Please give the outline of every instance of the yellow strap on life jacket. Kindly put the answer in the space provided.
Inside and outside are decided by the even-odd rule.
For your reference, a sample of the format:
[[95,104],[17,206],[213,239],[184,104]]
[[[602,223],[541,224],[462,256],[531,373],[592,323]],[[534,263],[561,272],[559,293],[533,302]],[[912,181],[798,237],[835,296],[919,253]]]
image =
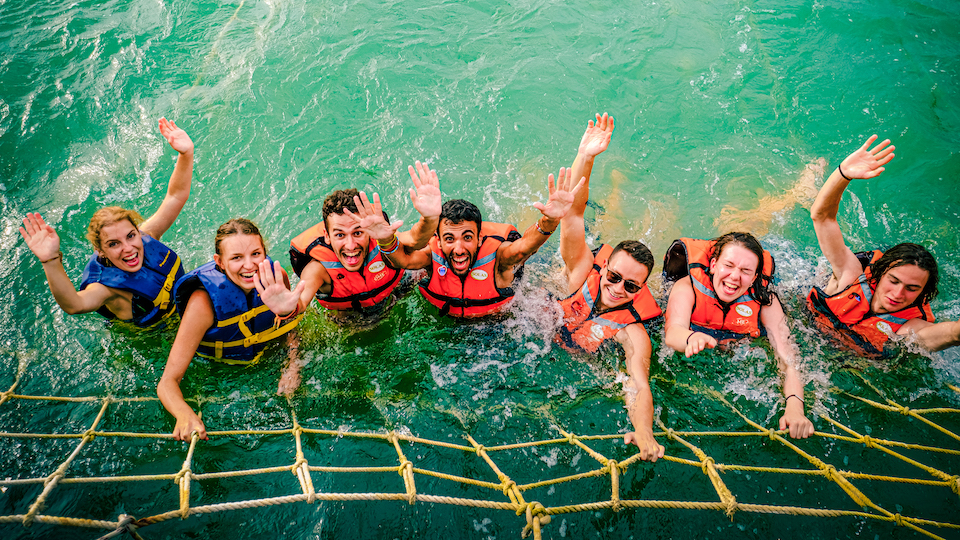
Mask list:
[[264,351],[257,354],[255,358],[247,361],[241,360],[224,359],[222,354],[225,347],[229,348],[238,346],[249,347],[256,344],[267,342],[292,330],[302,320],[304,313],[277,328],[270,328],[253,335],[243,322],[252,318],[247,316],[252,313],[257,314],[269,309],[265,305],[225,321],[218,323],[219,327],[225,326],[227,321],[236,321],[241,332],[246,336],[244,339],[227,342],[218,341],[214,342],[201,341],[201,345],[215,348],[215,357],[198,353],[199,356],[212,359],[230,364],[252,364],[258,362]]
[[[171,293],[176,279],[176,275],[181,265],[180,259],[178,256],[171,270],[167,275],[164,284],[156,298],[153,301],[154,306],[159,308],[162,311],[167,310],[171,300]],[[166,256],[160,266],[166,261]],[[168,256],[173,251],[169,251],[167,255]]]

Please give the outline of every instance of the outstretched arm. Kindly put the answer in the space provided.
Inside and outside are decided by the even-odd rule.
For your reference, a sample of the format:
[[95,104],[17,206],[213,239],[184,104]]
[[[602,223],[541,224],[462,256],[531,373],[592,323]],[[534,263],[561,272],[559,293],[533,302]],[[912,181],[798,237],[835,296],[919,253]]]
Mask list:
[[189,441],[193,432],[197,431],[201,439],[208,439],[205,427],[199,417],[185,401],[180,387],[180,383],[186,372],[206,331],[214,324],[213,307],[207,292],[199,288],[190,296],[166,365],[157,389],[158,396],[165,409],[177,419],[173,435],[176,440]]
[[837,219],[842,194],[853,179],[868,179],[876,177],[884,171],[884,166],[892,160],[894,148],[887,139],[872,148],[869,147],[878,139],[877,135],[872,135],[858,150],[849,155],[829,177],[820,190],[814,203],[811,208],[811,216],[819,244],[823,253],[832,267],[832,277],[825,292],[832,294],[844,288],[855,281],[862,272],[862,266],[854,254],[845,243]]
[[[542,246],[559,225],[561,220],[570,210],[576,196],[583,188],[585,182],[583,178],[570,190],[570,182],[556,187],[554,177],[551,173],[548,177],[548,184],[549,198],[546,204],[538,202],[533,204],[543,215],[537,222],[526,230],[521,238],[513,242],[503,243],[498,250],[498,275],[503,276],[511,272],[515,266],[522,264]],[[562,167],[557,176],[562,179],[568,174]]]
[[189,197],[193,171],[194,145],[189,136],[172,121],[162,118],[158,121],[161,134],[179,155],[175,168],[170,178],[166,196],[157,211],[140,226],[141,231],[158,240],[173,224]]
[[960,346],[960,321],[949,321],[934,323],[917,318],[910,320],[898,330],[898,334],[905,335],[915,332],[917,339],[921,346],[931,351],[939,351],[956,346]]
[[623,346],[626,357],[626,366],[630,380],[624,384],[626,406],[634,431],[625,434],[624,443],[637,445],[643,460],[654,462],[659,458],[663,457],[665,449],[654,438],[652,429],[653,419],[653,400],[649,385],[649,370],[652,347],[649,337],[641,324],[636,323],[628,326],[616,334],[616,339]]
[[589,181],[595,157],[607,149],[614,129],[614,119],[605,113],[596,115],[596,123],[592,120],[588,121],[588,126],[582,138],[578,149],[578,153],[571,167],[573,178],[586,177],[587,181],[582,192],[578,193],[572,208],[572,215],[583,217],[589,196]]
[[377,242],[382,254],[394,267],[404,269],[416,269],[427,268],[431,263],[429,247],[414,251],[404,250],[395,232],[404,222],[388,223],[383,216],[381,201],[378,194],[374,193],[372,203],[368,198],[365,192],[361,192],[353,198],[358,210],[356,214],[344,207],[345,215],[353,219],[354,223],[364,230]]
[[82,291],[78,291],[67,275],[63,266],[59,238],[55,230],[45,222],[39,213],[27,214],[23,221],[23,226],[18,229],[28,247],[40,261],[47,279],[48,285],[57,303],[67,314],[78,314],[91,312],[97,310],[116,296],[109,288],[99,283],[93,283]]
[[675,350],[684,352],[685,356],[689,358],[705,349],[712,349],[718,344],[716,339],[704,333],[691,330],[691,318],[694,306],[695,296],[689,275],[677,281],[671,290],[665,315],[665,334],[664,343]]
[[421,216],[417,223],[408,231],[396,234],[405,251],[410,252],[418,250],[426,246],[437,229],[442,208],[442,195],[440,191],[438,176],[432,169],[416,160],[415,167],[409,165],[408,170],[415,188],[410,188],[409,193],[414,207]]
[[813,423],[804,415],[804,385],[799,373],[796,368],[796,357],[794,345],[789,338],[789,331],[783,310],[778,298],[773,294],[772,304],[761,309],[760,318],[776,355],[779,369],[783,378],[782,389],[786,398],[784,413],[779,422],[780,430],[788,429],[791,438],[808,438],[814,431]]

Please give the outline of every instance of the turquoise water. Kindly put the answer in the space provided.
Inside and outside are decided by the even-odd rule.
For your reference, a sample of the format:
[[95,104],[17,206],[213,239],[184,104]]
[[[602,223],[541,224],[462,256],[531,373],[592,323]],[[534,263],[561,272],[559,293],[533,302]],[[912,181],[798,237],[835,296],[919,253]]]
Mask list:
[[[351,186],[380,193],[390,214],[413,224],[406,166],[420,158],[438,171],[445,196],[474,200],[488,219],[528,225],[537,214],[529,204],[546,198],[545,175],[571,163],[586,121],[599,110],[617,118],[613,142],[594,168],[589,229],[601,242],[640,237],[659,256],[676,236],[711,237],[723,208],[751,210],[762,198],[790,190],[806,163],[823,156],[831,168],[872,132],[894,140],[898,156],[879,180],[856,183],[845,197],[840,215],[848,243],[858,249],[918,240],[931,249],[941,265],[941,295],[932,307],[940,319],[960,318],[960,239],[958,235],[960,7],[956,2],[627,2],[612,6],[598,2],[144,2],[5,2],[0,3],[0,188],[5,259],[0,292],[0,389],[33,396],[152,396],[174,334],[168,329],[135,336],[94,316],[67,317],[53,302],[38,263],[15,230],[26,211],[38,211],[59,230],[67,273],[78,279],[90,251],[83,232],[94,209],[113,203],[152,213],[162,198],[175,156],[155,130],[160,115],[174,119],[197,143],[192,199],[165,238],[191,269],[210,259],[214,228],[231,217],[246,216],[261,225],[274,256],[284,262],[288,239],[318,221],[322,199],[330,190]],[[185,394],[212,398],[202,411],[210,429],[288,428],[292,409],[305,427],[378,431],[389,429],[460,443],[465,432],[487,445],[554,437],[553,424],[583,435],[626,431],[614,354],[586,363],[550,346],[554,317],[542,288],[558,292],[556,238],[529,263],[527,286],[505,325],[462,326],[438,319],[423,299],[411,294],[374,330],[351,333],[312,313],[304,324],[304,383],[290,405],[274,395],[281,354],[248,371],[195,361],[184,382]],[[523,521],[507,512],[388,502],[300,504],[165,522],[142,530],[147,539],[213,535],[321,537],[514,537]],[[957,449],[957,442],[898,414],[883,413],[829,390],[836,387],[876,400],[860,379],[842,370],[852,360],[820,343],[805,321],[799,299],[825,270],[806,209],[795,204],[770,217],[763,241],[778,259],[781,293],[794,324],[818,411],[874,436]],[[652,385],[658,418],[673,429],[740,430],[745,425],[726,408],[683,386],[717,388],[755,421],[775,427],[778,416],[776,369],[759,343],[689,363],[661,348],[656,335]],[[908,529],[851,518],[816,519],[739,513],[732,522],[717,511],[631,510],[555,516],[547,537],[914,537]],[[172,481],[136,485],[62,485],[54,490],[45,514],[112,520],[125,512],[140,518],[178,508]],[[865,366],[864,375],[889,397],[911,407],[958,407],[959,351],[929,356],[905,353],[890,371]],[[152,439],[118,440],[97,437],[68,471],[76,477],[177,472],[185,456],[181,443]],[[859,510],[838,488],[822,481],[730,472],[723,475],[739,501]],[[199,446],[194,469],[203,472],[293,463],[294,449],[288,437],[219,437]],[[0,431],[75,433],[89,429],[100,405],[17,400],[0,404]],[[660,462],[632,467],[623,480],[623,498],[717,500],[700,470]],[[863,484],[856,485],[890,512],[956,523],[958,501],[949,489]],[[0,478],[30,478],[50,475],[78,442],[0,438]],[[192,506],[299,492],[289,473],[260,479],[197,482]],[[800,446],[842,469],[917,476],[916,470],[860,447],[814,438]],[[519,483],[594,468],[567,448],[553,454],[528,449],[513,454],[504,470]],[[311,464],[396,464],[390,448],[308,436],[305,451]],[[777,445],[705,438],[697,442],[720,462],[810,467]],[[172,431],[172,420],[155,401],[112,405],[100,429],[159,433]],[[547,506],[607,499],[610,487],[598,481],[524,495]],[[418,465],[497,480],[461,456],[424,450]],[[100,532],[40,525],[0,525],[4,537],[96,537]],[[23,514],[42,489],[34,484],[0,492],[0,514]],[[340,483],[313,475],[319,491],[397,491],[395,479]],[[954,475],[960,473],[957,458],[924,455],[924,463]],[[632,453],[613,440],[601,451],[621,461]],[[471,487],[436,487],[457,496],[480,497]],[[960,421],[947,414],[935,420],[957,433]],[[668,454],[695,459],[684,447],[669,442]],[[418,477],[418,490],[441,485]],[[832,425],[815,420],[818,431],[834,432]]]

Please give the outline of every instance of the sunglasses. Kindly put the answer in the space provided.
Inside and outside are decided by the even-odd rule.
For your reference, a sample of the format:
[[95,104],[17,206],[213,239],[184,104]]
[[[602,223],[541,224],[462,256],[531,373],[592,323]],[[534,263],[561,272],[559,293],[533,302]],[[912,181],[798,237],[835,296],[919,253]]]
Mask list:
[[606,278],[609,283],[616,284],[624,281],[624,289],[627,293],[634,294],[640,291],[642,286],[631,280],[625,280],[622,275],[607,268],[607,274]]

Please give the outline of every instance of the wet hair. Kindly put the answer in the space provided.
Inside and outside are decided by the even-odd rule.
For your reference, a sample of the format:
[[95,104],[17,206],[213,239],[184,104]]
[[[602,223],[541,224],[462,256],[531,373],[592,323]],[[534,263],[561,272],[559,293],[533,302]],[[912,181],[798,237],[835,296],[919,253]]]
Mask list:
[[750,290],[751,295],[763,306],[772,304],[771,293],[768,288],[768,283],[763,279],[764,251],[758,240],[752,234],[740,232],[730,232],[712,240],[714,244],[709,257],[710,261],[718,259],[724,248],[729,245],[738,245],[744,247],[757,256],[758,264],[755,278]]
[[444,220],[448,220],[453,224],[459,224],[465,222],[476,222],[478,234],[482,226],[482,217],[479,208],[474,204],[462,199],[454,199],[443,203],[440,218],[440,223]]
[[914,265],[930,273],[925,285],[917,299],[916,303],[921,305],[929,302],[937,296],[939,275],[936,261],[932,254],[923,246],[912,243],[901,243],[885,251],[881,257],[870,265],[871,271],[870,284],[875,289],[883,275],[895,268],[907,265]]
[[215,238],[215,251],[218,255],[222,255],[220,248],[222,240],[230,236],[239,235],[253,235],[259,237],[265,256],[267,250],[265,242],[257,226],[250,220],[243,218],[234,218],[225,223],[218,228]]
[[322,208],[323,221],[325,226],[327,225],[327,218],[332,214],[344,215],[343,209],[346,208],[355,214],[359,211],[354,201],[354,197],[359,195],[359,191],[355,188],[333,191],[324,201]]
[[648,269],[648,276],[652,272],[654,264],[654,259],[652,254],[648,247],[641,242],[634,240],[626,240],[619,243],[613,250],[608,258],[608,261],[612,260],[615,255],[620,252],[624,252],[631,256],[634,260]]
[[136,229],[145,219],[138,213],[132,210],[128,210],[118,206],[111,206],[102,208],[94,213],[91,219],[85,236],[91,243],[96,251],[101,251],[101,232],[104,227],[127,219]]

